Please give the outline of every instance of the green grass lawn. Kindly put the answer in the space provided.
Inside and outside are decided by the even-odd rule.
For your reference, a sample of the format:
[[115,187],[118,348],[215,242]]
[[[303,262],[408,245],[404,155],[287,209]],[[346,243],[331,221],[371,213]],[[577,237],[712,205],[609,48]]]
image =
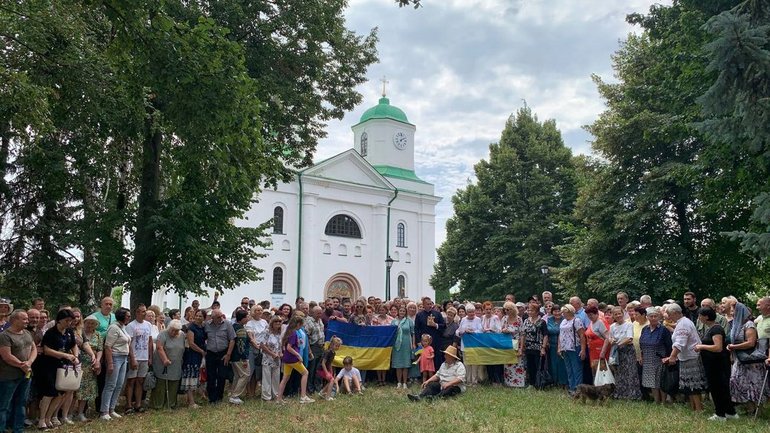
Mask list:
[[466,433],[487,432],[546,433],[576,432],[585,433],[696,432],[700,433],[719,432],[770,432],[770,425],[766,417],[755,422],[747,417],[722,423],[708,421],[712,406],[708,402],[703,413],[695,414],[682,404],[661,406],[639,402],[611,401],[605,406],[584,405],[571,399],[561,390],[542,391],[483,386],[474,387],[454,399],[414,403],[407,400],[405,391],[390,387],[369,387],[363,396],[341,396],[334,401],[318,401],[312,404],[300,405],[295,397],[283,405],[252,399],[239,406],[223,403],[216,406],[203,406],[196,410],[181,409],[132,415],[108,422],[93,421],[62,430],[70,432],[141,432],[145,433],[192,432],[369,432],[375,433],[428,432]]

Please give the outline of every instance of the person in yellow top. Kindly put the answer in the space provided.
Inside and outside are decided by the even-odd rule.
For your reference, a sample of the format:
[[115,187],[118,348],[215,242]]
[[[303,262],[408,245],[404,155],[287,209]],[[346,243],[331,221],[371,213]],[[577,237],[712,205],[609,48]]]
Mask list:
[[633,345],[635,349],[636,357],[640,366],[642,362],[640,344],[639,342],[642,331],[644,327],[648,326],[649,323],[646,316],[647,312],[645,308],[639,306],[635,308],[635,319],[633,323]]

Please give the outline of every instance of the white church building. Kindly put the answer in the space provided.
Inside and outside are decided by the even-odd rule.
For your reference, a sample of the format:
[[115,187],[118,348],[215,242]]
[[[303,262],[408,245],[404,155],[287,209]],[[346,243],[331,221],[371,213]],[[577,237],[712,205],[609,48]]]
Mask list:
[[[224,311],[232,311],[243,297],[271,301],[271,305],[292,304],[299,295],[308,300],[322,300],[329,296],[349,297],[376,296],[381,298],[406,297],[413,299],[434,294],[429,282],[435,259],[435,208],[441,198],[434,195],[434,186],[415,175],[415,128],[402,110],[390,104],[384,95],[377,105],[364,112],[358,123],[352,126],[354,137],[353,148],[297,172],[294,180],[260,194],[259,200],[239,224],[257,226],[272,218],[271,246],[264,251],[266,257],[256,260],[255,265],[264,271],[263,280],[246,283],[234,290],[223,293],[219,298]],[[176,294],[157,292],[152,303],[165,308],[176,308],[188,306],[193,299],[180,299]],[[210,304],[212,297],[199,297],[202,307]],[[385,264],[389,256],[393,261],[390,271]]]

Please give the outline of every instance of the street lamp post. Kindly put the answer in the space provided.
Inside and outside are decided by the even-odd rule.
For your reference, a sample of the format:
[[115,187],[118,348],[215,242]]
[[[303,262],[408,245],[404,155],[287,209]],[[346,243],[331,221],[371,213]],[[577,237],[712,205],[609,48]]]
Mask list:
[[394,259],[389,255],[388,255],[385,261],[386,267],[386,291],[385,295],[386,301],[390,300],[391,296],[390,295],[390,284],[391,280],[390,276],[392,265],[393,267]]
[[543,265],[540,269],[543,277],[543,292],[547,291],[547,277],[549,272],[549,268],[547,265]]

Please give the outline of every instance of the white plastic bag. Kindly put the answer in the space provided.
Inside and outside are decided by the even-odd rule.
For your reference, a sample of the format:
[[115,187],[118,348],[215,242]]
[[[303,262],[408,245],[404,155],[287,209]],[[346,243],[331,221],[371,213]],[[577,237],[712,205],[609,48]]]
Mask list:
[[[599,386],[611,384],[615,384],[615,381],[613,373],[607,365],[606,361],[600,360],[594,382],[594,386]],[[602,364],[604,364],[604,370],[602,370]]]

